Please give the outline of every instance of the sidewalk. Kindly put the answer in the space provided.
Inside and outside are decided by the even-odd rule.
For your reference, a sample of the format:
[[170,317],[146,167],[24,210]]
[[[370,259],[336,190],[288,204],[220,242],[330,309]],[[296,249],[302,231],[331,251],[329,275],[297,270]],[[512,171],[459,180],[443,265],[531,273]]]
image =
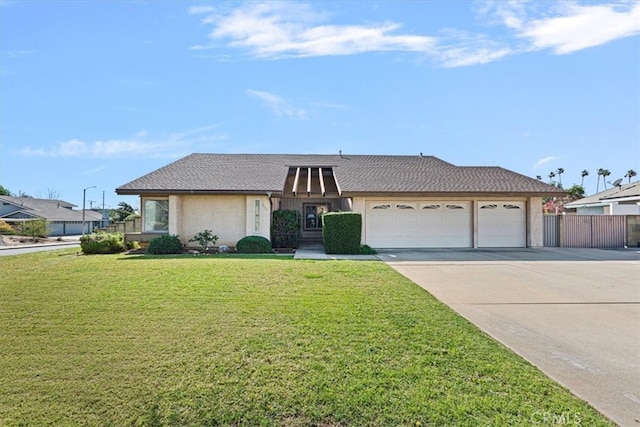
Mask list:
[[315,260],[372,260],[377,261],[380,259],[375,255],[337,255],[331,254],[329,255],[325,253],[323,245],[320,243],[304,243],[299,246],[294,255],[294,259]]

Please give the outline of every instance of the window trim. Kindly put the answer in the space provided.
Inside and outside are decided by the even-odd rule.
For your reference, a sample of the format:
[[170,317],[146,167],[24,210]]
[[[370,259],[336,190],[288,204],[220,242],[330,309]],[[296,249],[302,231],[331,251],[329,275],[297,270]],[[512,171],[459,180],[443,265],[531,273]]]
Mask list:
[[[170,212],[169,203],[169,197],[143,197],[141,203],[142,207],[141,211],[142,215],[142,232],[146,233],[150,233],[167,234],[169,231],[169,216]],[[167,224],[166,229],[147,229],[147,212],[146,203],[149,201],[157,202],[161,201],[165,201],[167,204]]]

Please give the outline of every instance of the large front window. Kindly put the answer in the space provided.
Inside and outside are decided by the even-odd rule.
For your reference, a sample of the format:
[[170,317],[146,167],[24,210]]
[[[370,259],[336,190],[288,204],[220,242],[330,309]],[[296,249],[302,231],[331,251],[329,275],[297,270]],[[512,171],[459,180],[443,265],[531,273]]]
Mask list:
[[144,210],[143,214],[144,222],[144,231],[161,231],[168,232],[169,204],[167,199],[144,199]]

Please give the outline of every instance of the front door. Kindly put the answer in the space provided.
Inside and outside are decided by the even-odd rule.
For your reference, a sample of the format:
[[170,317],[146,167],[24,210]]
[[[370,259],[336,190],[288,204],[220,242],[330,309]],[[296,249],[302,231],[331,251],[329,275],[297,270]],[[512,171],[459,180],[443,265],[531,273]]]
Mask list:
[[322,230],[322,215],[325,213],[330,211],[330,204],[313,204],[309,203],[303,205],[303,226],[304,230],[309,232],[318,231],[318,232]]

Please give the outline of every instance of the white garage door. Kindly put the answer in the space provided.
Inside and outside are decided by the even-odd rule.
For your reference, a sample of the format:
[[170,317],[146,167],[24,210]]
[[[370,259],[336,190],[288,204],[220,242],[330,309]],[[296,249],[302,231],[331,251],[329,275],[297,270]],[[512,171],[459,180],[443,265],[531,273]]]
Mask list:
[[525,202],[480,202],[478,208],[478,247],[526,247],[526,227]]
[[366,228],[366,240],[368,245],[379,248],[442,247],[472,247],[472,237],[471,202],[417,202],[392,201],[388,202],[371,202],[367,203]]

